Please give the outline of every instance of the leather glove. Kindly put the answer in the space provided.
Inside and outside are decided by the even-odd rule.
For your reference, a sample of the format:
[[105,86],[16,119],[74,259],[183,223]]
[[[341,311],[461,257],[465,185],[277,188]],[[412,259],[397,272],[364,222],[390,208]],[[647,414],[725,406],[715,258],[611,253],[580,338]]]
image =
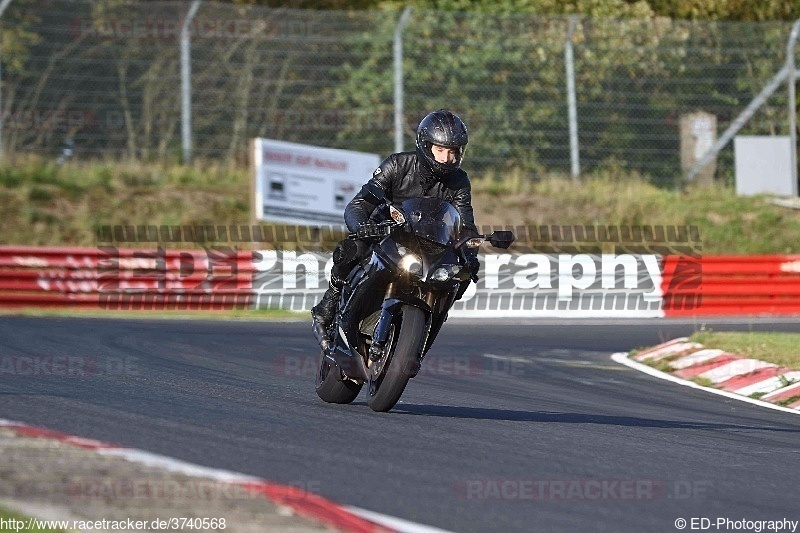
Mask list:
[[379,236],[379,228],[377,224],[373,222],[369,221],[360,224],[357,229],[357,238],[362,239],[368,239],[373,238]]
[[480,263],[478,259],[477,254],[470,253],[466,253],[465,255],[468,266],[472,273],[471,278],[476,284],[479,280],[478,273],[480,267]]

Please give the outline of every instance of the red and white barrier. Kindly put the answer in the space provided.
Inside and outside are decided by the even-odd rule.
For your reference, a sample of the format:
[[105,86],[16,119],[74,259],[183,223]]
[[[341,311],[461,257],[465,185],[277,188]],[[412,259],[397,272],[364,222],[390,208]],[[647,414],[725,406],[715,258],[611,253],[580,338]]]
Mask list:
[[86,248],[15,247],[1,246],[0,251],[0,308],[57,307],[108,309],[215,309],[250,308],[252,301],[252,275],[254,270],[252,252],[177,250],[139,250],[108,247]]
[[777,315],[800,314],[800,255],[738,256],[703,256],[697,260],[690,261],[681,256],[665,256],[662,287],[665,316],[722,315]]
[[[276,296],[269,305],[306,312],[320,296],[326,285],[322,277],[328,254],[309,254],[304,260],[293,255],[287,271],[267,272],[281,262],[281,256],[274,251],[263,252],[239,251],[229,247],[203,250],[141,250],[110,247],[72,248],[0,246],[0,308],[55,307],[114,309],[245,309],[263,306],[267,296]],[[460,301],[452,316],[634,316],[661,317],[723,315],[777,315],[800,314],[800,255],[766,256],[670,256],[659,257],[642,275],[649,278],[652,290],[636,305],[626,302],[627,293],[618,287],[607,291],[601,287],[600,271],[590,293],[576,295],[605,300],[606,292],[614,305],[610,308],[605,304],[578,310],[562,307],[560,288],[551,285],[553,308],[535,303],[527,304],[525,298],[541,293],[529,279],[530,273],[512,261],[501,262],[494,258],[476,293],[481,297],[470,302]],[[302,264],[306,272],[306,287],[297,287],[297,266]],[[496,283],[498,277],[506,278],[507,283],[520,281],[533,287],[515,288]],[[615,304],[634,305],[629,313]],[[512,267],[518,270],[509,274],[498,269]],[[499,307],[505,299],[508,303],[506,309]]]

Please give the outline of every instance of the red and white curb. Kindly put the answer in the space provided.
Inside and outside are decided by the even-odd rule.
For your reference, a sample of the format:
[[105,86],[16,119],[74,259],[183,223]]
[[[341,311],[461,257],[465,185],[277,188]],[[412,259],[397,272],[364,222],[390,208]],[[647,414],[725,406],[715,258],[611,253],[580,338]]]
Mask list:
[[[700,344],[691,342],[686,338],[677,338],[631,356],[626,353],[615,353],[610,357],[616,362],[653,376],[686,386],[703,390],[726,397],[769,408],[800,415],[800,398],[785,406],[774,403],[800,397],[800,372],[774,364],[715,349],[706,349]],[[656,369],[643,362],[666,361],[671,371],[665,372]],[[690,379],[697,378],[707,380],[712,386],[703,386]],[[758,399],[750,396],[754,394],[761,394]]]
[[51,439],[95,452],[101,455],[119,457],[142,465],[192,477],[200,477],[242,487],[256,494],[262,494],[277,505],[290,508],[296,514],[343,531],[358,533],[389,533],[393,532],[426,533],[448,533],[443,530],[386,515],[349,506],[342,506],[322,497],[294,487],[281,485],[259,478],[235,472],[207,467],[133,448],[122,447],[92,439],[67,434],[18,422],[0,419],[0,428],[8,429],[20,435],[30,437]]

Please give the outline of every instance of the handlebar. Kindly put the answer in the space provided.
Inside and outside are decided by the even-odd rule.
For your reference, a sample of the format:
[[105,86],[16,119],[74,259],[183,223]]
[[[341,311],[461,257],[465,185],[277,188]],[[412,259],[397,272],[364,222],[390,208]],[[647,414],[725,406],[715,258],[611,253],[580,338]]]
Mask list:
[[391,234],[391,230],[399,225],[393,220],[387,220],[375,224],[376,229],[377,227],[377,232],[373,234],[367,235],[363,237],[359,237],[357,232],[348,234],[347,238],[351,239],[366,238],[375,238],[388,236]]

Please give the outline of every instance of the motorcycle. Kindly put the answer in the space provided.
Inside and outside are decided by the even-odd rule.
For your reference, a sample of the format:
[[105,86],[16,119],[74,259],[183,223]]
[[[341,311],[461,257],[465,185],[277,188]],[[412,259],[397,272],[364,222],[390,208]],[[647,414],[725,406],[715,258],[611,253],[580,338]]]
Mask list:
[[465,253],[469,249],[475,249],[487,241],[497,248],[507,249],[515,240],[511,231],[496,231],[489,235],[465,235],[462,219],[457,209],[445,200],[428,197],[413,198],[396,205],[387,199],[381,190],[368,184],[365,188],[381,220],[372,226],[371,234],[351,234],[342,244],[355,243],[355,238],[369,243],[371,253],[349,273],[342,289],[337,312],[331,327],[326,330],[315,321],[313,327],[321,352],[316,381],[316,392],[324,402],[346,404],[355,400],[364,384],[368,385],[368,405],[373,411],[386,412],[395,407],[409,380],[418,374],[422,363],[447,317],[450,309],[477,277],[469,268]]

